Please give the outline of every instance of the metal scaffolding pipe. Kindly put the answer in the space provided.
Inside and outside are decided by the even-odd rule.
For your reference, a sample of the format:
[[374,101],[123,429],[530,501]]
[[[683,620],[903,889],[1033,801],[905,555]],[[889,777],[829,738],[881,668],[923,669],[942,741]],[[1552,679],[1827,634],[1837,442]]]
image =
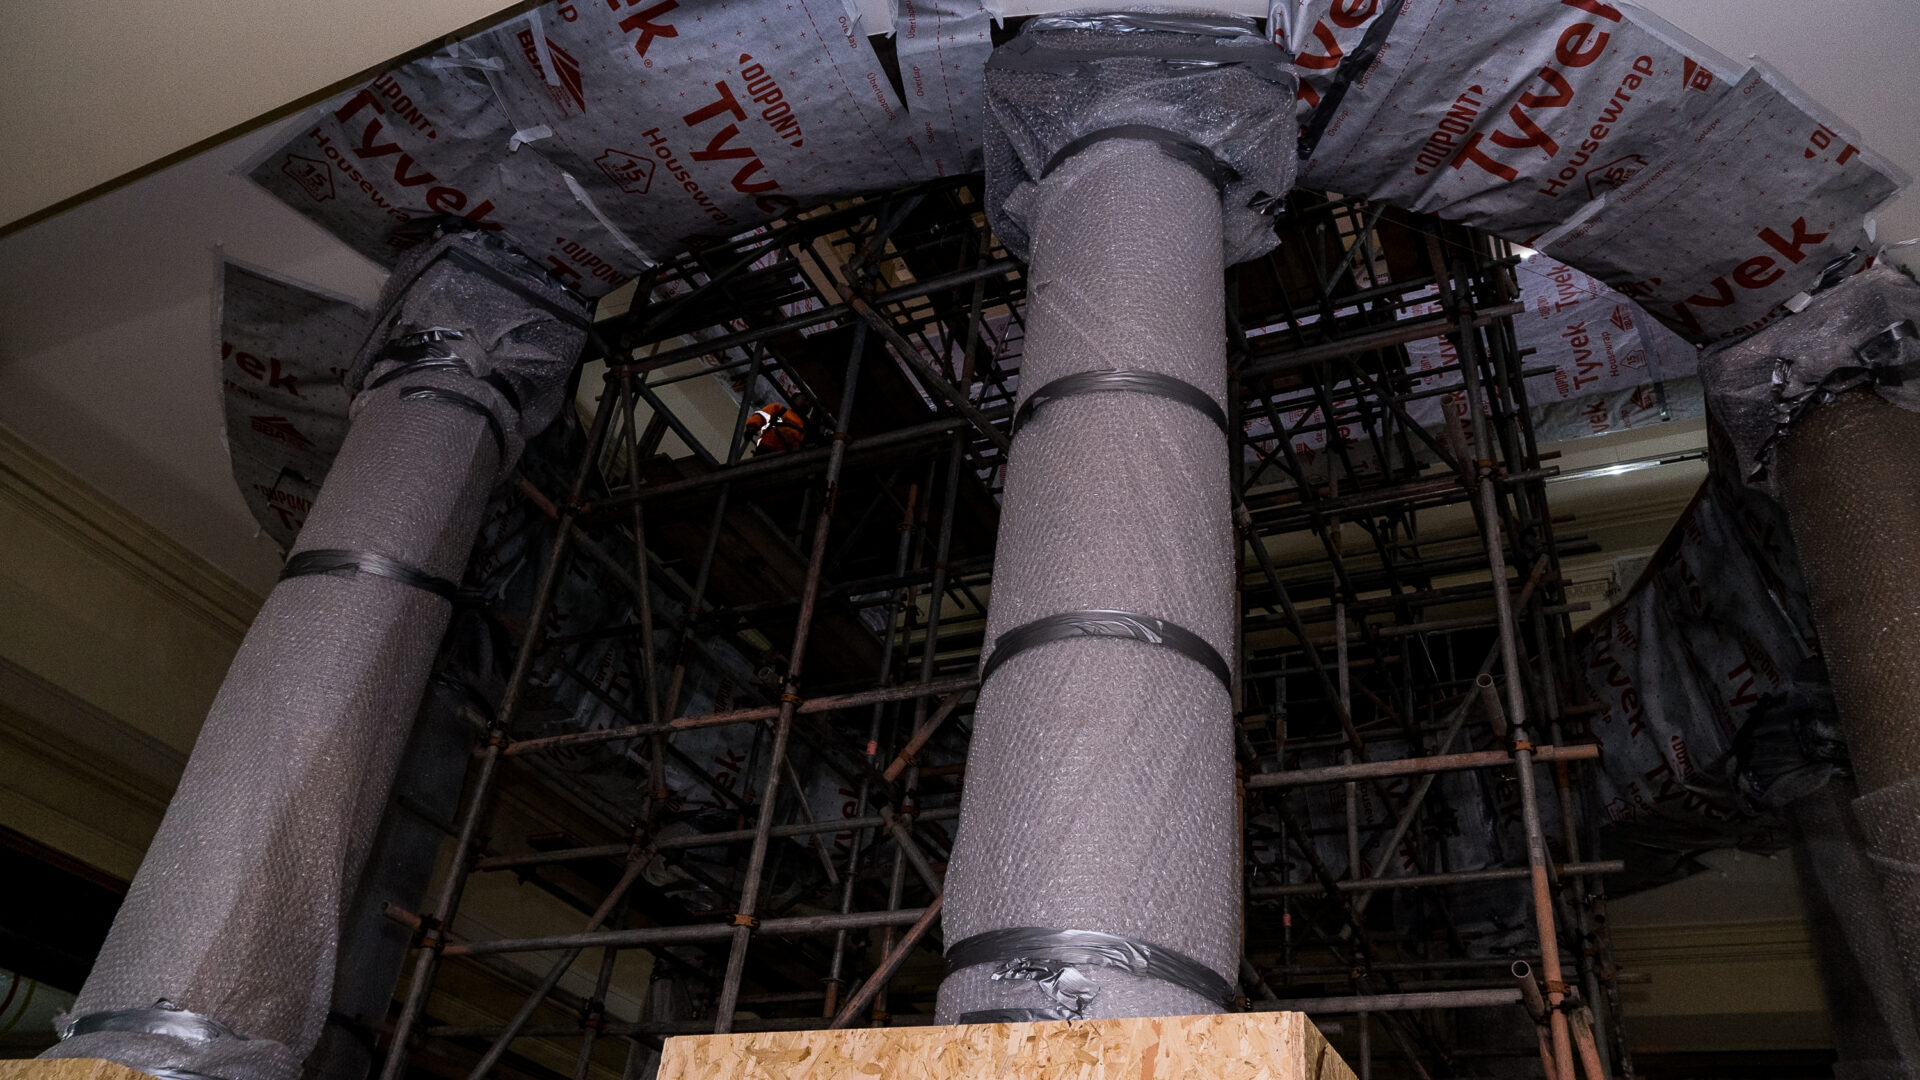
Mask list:
[[[1365,892],[1433,886],[1445,886],[1507,880],[1525,880],[1531,876],[1531,867],[1520,867],[1457,871],[1384,877],[1339,880],[1336,887],[1343,892]],[[1249,898],[1257,900],[1296,896],[1320,895],[1325,892],[1322,884],[1314,882],[1275,886],[1260,886],[1248,890]],[[1625,863],[1617,859],[1596,862],[1560,864],[1557,869],[1561,875],[1614,874],[1625,872]]]

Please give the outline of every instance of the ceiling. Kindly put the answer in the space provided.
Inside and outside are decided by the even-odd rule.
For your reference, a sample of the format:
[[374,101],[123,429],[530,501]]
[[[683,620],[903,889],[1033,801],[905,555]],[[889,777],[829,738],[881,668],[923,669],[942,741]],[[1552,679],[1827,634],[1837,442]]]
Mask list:
[[[372,299],[383,272],[236,175],[235,168],[277,141],[293,119],[232,139],[0,238],[0,422],[162,531],[257,591],[269,589],[279,566],[275,545],[259,535],[228,474],[213,333],[216,251],[348,296]],[[263,4],[238,24],[231,5],[166,5],[182,26],[202,26],[201,36],[177,34],[143,4],[120,24],[115,49],[138,40],[158,56],[116,57],[98,39],[109,30],[100,13],[124,5],[41,4],[0,14],[1,126],[12,134],[0,192],[30,194],[0,207],[0,222],[72,194],[300,98],[468,20],[473,9],[498,8],[492,0],[438,0],[419,21],[390,26],[391,12],[359,17],[356,4],[303,8]],[[1920,130],[1905,113],[1920,96],[1920,18],[1909,0],[1771,0],[1654,0],[1644,5],[1732,57],[1759,54],[1860,130],[1865,142],[1910,172],[1920,172]],[[322,55],[338,62],[301,66],[282,81],[260,82],[258,57],[241,49]],[[1880,215],[1882,238],[1920,237],[1920,197],[1908,193]],[[51,90],[92,94],[89,114],[28,107]],[[127,153],[94,159],[74,149],[76,131],[96,141],[125,136]],[[227,110],[197,127],[183,119],[216,98]],[[283,19],[301,33],[257,34],[255,20]],[[41,78],[70,54],[79,75]]]

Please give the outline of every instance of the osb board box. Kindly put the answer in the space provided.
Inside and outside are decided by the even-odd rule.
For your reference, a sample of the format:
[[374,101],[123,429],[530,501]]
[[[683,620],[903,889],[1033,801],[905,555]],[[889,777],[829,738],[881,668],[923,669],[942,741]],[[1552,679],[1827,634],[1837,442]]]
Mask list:
[[810,1031],[674,1037],[667,1040],[657,1080],[954,1080],[977,1077],[998,1080],[1354,1080],[1354,1074],[1303,1013],[1269,1012],[1154,1018]]
[[69,1058],[65,1059],[24,1059],[0,1060],[0,1080],[154,1080],[146,1074],[112,1061],[94,1058]]

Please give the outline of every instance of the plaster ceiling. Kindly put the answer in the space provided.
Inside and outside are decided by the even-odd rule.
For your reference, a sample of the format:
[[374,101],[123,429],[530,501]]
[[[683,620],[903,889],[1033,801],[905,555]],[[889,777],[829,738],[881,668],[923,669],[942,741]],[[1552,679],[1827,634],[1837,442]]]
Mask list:
[[[277,552],[256,530],[227,471],[213,333],[216,244],[234,257],[364,301],[377,293],[381,271],[237,176],[234,168],[279,138],[286,121],[223,144],[0,239],[0,422],[153,525],[254,589],[267,590],[278,568]],[[1920,12],[1907,0],[1648,0],[1644,5],[1733,57],[1758,53],[1860,130],[1865,142],[1911,172],[1920,173],[1920,129],[1907,114],[1920,97]],[[1879,216],[1884,238],[1920,237],[1920,197],[1908,193]],[[118,93],[127,100],[172,94],[166,81],[129,81]],[[30,158],[35,169],[57,172],[57,154]]]

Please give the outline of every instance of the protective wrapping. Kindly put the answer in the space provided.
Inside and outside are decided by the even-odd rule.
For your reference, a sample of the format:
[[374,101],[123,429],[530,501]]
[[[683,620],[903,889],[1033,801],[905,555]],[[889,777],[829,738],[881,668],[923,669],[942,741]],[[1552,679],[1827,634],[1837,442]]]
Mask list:
[[1850,780],[1843,778],[1785,807],[1815,952],[1824,985],[1834,1044],[1839,1057],[1834,1067],[1835,1080],[1893,1080],[1911,1075],[1907,1065],[1920,1070],[1920,1034],[1896,953],[1887,947],[1897,916],[1888,909],[1879,874],[1866,854],[1866,845],[1850,806],[1857,793]]
[[1846,126],[1765,65],[1745,69],[1632,4],[1577,0],[1279,0],[1273,22],[1307,76],[1303,182],[1455,219],[1529,244],[1618,287],[1691,341],[1737,338],[1778,316],[1780,304],[1815,286],[1830,265],[1872,245],[1867,216],[1907,182],[1900,170],[1861,146]]
[[[1259,257],[1278,244],[1268,216],[1292,185],[1296,163],[1285,105],[1296,83],[1283,54],[1258,35],[1251,19],[1140,15],[1039,16],[996,52],[988,68],[985,143],[989,220],[997,237],[1014,253],[1025,258],[1046,175],[1061,153],[1080,140],[1120,125],[1151,127],[1163,133],[1162,153],[1212,158],[1218,190],[1213,201],[1224,206],[1225,252],[1227,264]],[[1144,212],[1143,207],[1113,206],[1115,228],[1123,228]]]
[[361,252],[389,266],[416,238],[403,225],[424,215],[457,214],[482,229],[506,231],[520,248],[588,297],[607,293],[661,256],[703,237],[733,235],[786,213],[844,196],[977,169],[980,69],[991,47],[987,12],[963,0],[904,0],[896,24],[905,103],[869,38],[890,28],[868,25],[835,0],[637,0],[585,3],[557,0],[383,73],[313,112],[309,125],[250,169],[254,181]]
[[[1138,641],[1102,638],[1058,641],[1028,650],[1005,663],[983,687],[976,710],[961,821],[947,879],[944,937],[951,944],[985,931],[1024,927],[1101,931],[1178,951],[1230,979],[1237,970],[1241,912],[1230,698],[1212,671],[1179,653]],[[1121,610],[1168,620],[1197,634],[1224,658],[1233,656],[1234,601],[1226,445],[1220,430],[1193,407],[1155,396],[1127,394],[1077,399],[1037,411],[1015,440],[1005,494],[988,641],[1042,617],[1087,609]],[[1221,225],[1218,196],[1207,179],[1146,141],[1102,142],[1068,162],[1036,190],[1024,394],[1076,371],[1126,368],[1160,371],[1225,401]],[[1092,965],[1081,970],[1095,987],[1084,1016],[1175,1015],[1220,1010],[1220,1004],[1172,984]],[[979,1009],[1048,1009],[1056,1002],[1033,981],[993,981],[993,965],[957,971],[942,986],[937,1011],[943,1023]]]
[[[1889,946],[1902,962],[1909,1002],[1920,1001],[1920,928],[1910,916],[1920,905],[1920,738],[1916,726],[1920,652],[1913,643],[1920,620],[1920,555],[1911,538],[1920,535],[1920,415],[1865,392],[1842,393],[1797,419],[1778,450],[1778,482],[1805,567],[1814,620],[1819,629],[1860,794],[1853,807],[1866,842],[1866,856],[1878,871],[1891,921]],[[1818,317],[1807,321],[1805,337],[1789,339],[1786,332],[1815,312],[1810,308],[1770,335],[1780,356],[1819,355],[1834,334]],[[1843,300],[1840,289],[1828,303]]]
[[1732,442],[1741,476],[1765,491],[1776,492],[1772,468],[1775,448],[1802,416],[1850,390],[1864,390],[1903,408],[1920,410],[1920,323],[1920,283],[1882,262],[1817,294],[1793,317],[1745,340],[1707,352],[1700,365],[1711,411]]
[[[185,1073],[238,1080],[291,1080],[319,1037],[332,995],[340,929],[452,607],[442,596],[381,575],[347,573],[288,577],[273,591],[249,631],[210,712],[184,777],[70,1017],[71,1034],[45,1056],[109,1058],[156,1076]],[[417,252],[393,276],[357,365],[351,429],[293,552],[335,549],[372,553],[444,580],[459,581],[489,492],[530,434],[553,417],[584,336],[584,309],[526,261],[472,234],[441,239]],[[210,1039],[165,1034],[161,1004],[214,1022]],[[462,359],[421,364],[405,351],[429,330]],[[104,1025],[99,1015],[130,1009],[146,1012]]]
[[1610,834],[1629,863],[1628,889],[1690,873],[1693,853],[1723,846],[1770,853],[1787,845],[1777,809],[1820,788],[1845,767],[1808,609],[1807,593],[1782,511],[1774,502],[1724,476],[1715,476],[1689,506],[1637,582],[1616,606],[1581,630],[1575,641],[1576,676],[1600,711],[1587,722],[1603,748],[1595,783]]
[[286,550],[299,531],[347,432],[348,394],[338,372],[364,339],[369,315],[351,302],[230,261],[221,264],[218,309],[226,440],[236,484],[261,528]]

